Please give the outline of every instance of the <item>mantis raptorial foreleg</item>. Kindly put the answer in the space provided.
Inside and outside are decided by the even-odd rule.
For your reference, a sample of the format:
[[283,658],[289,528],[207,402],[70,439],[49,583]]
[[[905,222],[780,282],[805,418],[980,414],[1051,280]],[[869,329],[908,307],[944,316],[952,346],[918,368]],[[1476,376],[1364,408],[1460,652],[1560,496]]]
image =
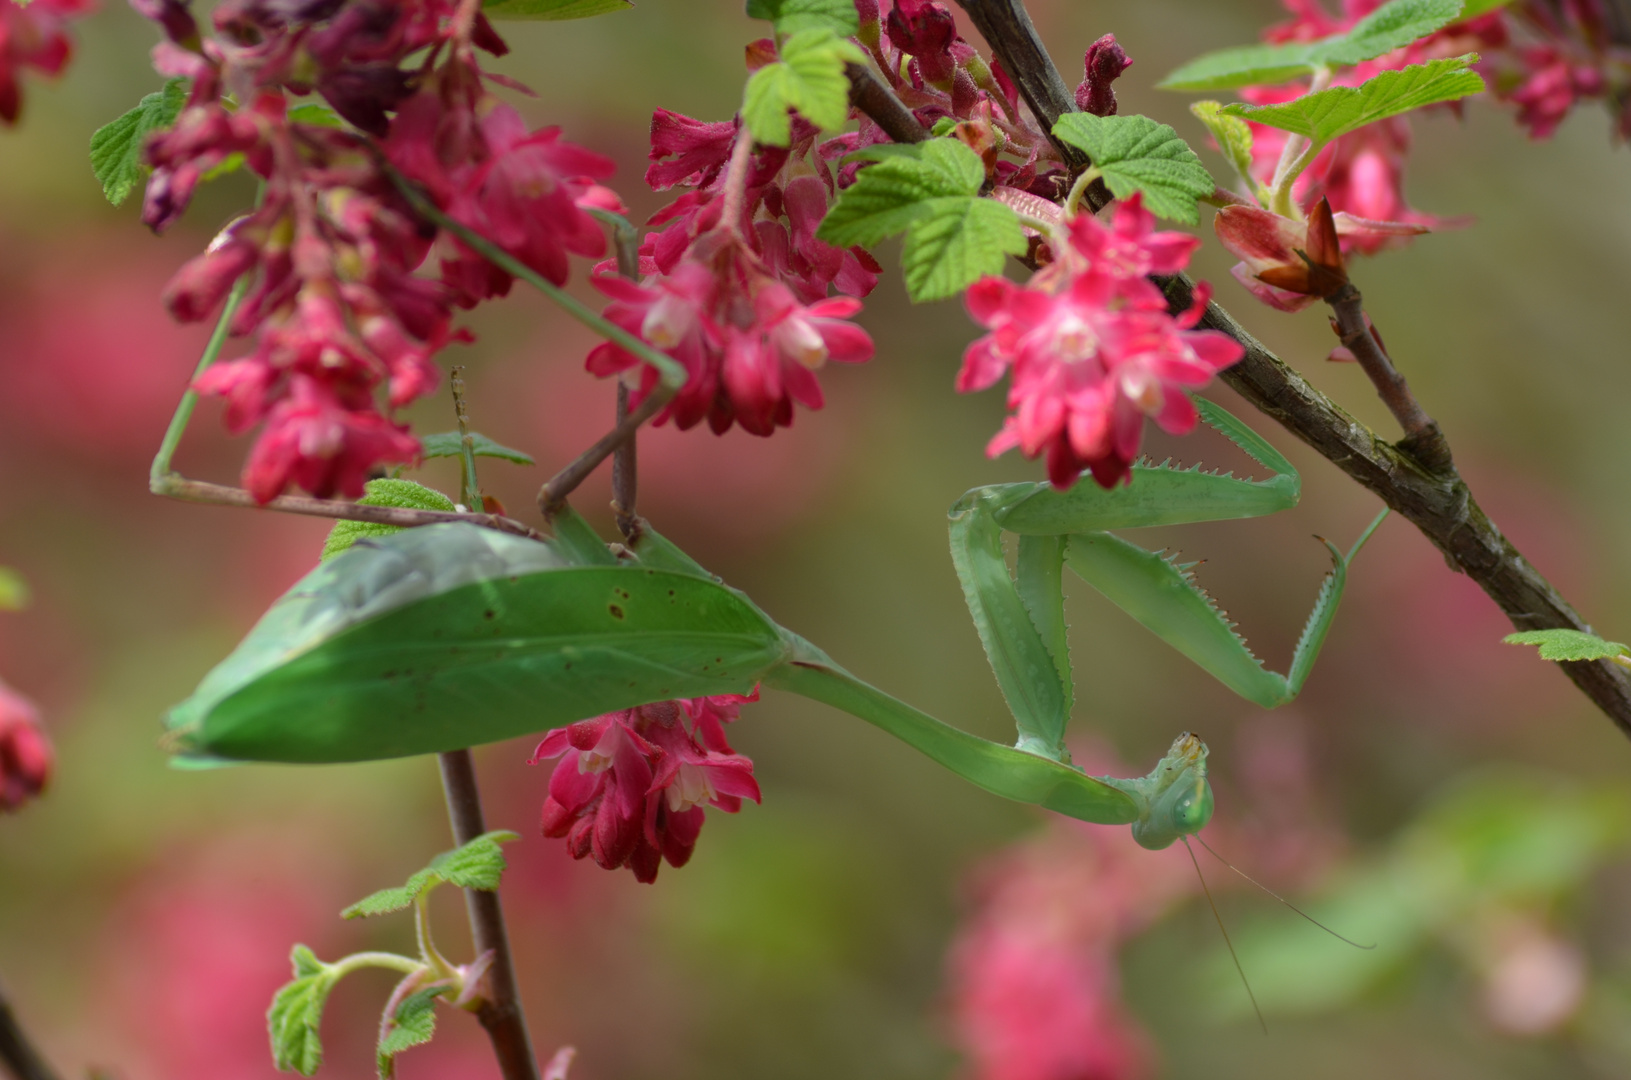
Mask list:
[[[1068,763],[1064,734],[1074,698],[1062,608],[1062,569],[1066,566],[1237,694],[1267,708],[1286,703],[1299,694],[1331,626],[1345,583],[1348,564],[1381,520],[1379,515],[1347,555],[1325,541],[1333,560],[1285,675],[1266,669],[1188,571],[1191,566],[1131,544],[1105,530],[1248,518],[1292,508],[1300,496],[1300,480],[1289,462],[1270,445],[1219,406],[1197,400],[1203,419],[1274,474],[1262,480],[1154,465],[1134,466],[1132,484],[1109,491],[1085,482],[1061,493],[1047,484],[1012,484],[975,489],[958,500],[949,516],[953,559],[977,630],[1018,726],[1018,748]],[[1019,538],[1017,567],[1010,573],[1001,543],[1004,531]]]

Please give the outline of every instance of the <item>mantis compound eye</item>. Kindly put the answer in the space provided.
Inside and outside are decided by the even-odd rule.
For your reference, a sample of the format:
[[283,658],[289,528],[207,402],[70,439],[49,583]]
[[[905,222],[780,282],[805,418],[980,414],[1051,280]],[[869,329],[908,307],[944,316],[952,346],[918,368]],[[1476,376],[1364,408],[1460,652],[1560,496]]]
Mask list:
[[1214,807],[1213,793],[1208,782],[1201,778],[1194,788],[1183,795],[1174,806],[1172,824],[1179,836],[1190,835],[1199,832],[1210,820]]

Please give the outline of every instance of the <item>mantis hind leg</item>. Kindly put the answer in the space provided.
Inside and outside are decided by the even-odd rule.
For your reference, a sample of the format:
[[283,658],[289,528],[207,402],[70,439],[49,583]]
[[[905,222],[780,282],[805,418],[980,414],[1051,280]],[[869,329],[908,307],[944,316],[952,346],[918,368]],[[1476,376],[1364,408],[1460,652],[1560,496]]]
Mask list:
[[1114,603],[1239,695],[1268,709],[1295,699],[1311,670],[1335,616],[1345,584],[1347,566],[1387,513],[1384,509],[1346,555],[1326,541],[1334,566],[1323,582],[1294,654],[1289,676],[1268,670],[1188,571],[1191,566],[1141,548],[1108,533],[1083,533],[1070,536],[1065,559],[1070,568]]

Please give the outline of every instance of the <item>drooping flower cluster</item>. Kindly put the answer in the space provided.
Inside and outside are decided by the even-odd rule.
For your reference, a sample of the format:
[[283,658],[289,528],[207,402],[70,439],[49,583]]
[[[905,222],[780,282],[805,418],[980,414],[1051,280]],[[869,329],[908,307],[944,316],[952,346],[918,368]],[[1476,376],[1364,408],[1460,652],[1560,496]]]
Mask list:
[[0,0],[0,123],[10,126],[18,120],[23,102],[22,73],[29,68],[49,76],[59,75],[71,56],[73,43],[66,30],[67,22],[88,13],[94,5],[93,0],[36,0],[20,5],[14,0]]
[[1138,847],[1127,831],[1056,820],[1044,833],[1001,855],[980,870],[973,883],[973,908],[951,945],[948,966],[948,994],[954,1039],[966,1056],[966,1080],[1142,1080],[1155,1074],[1154,1049],[1120,1001],[1117,952],[1122,945],[1195,888],[1196,879],[1181,848],[1152,853]]
[[14,811],[30,800],[40,795],[50,780],[54,759],[52,747],[40,727],[39,715],[33,704],[0,681],[0,812]]
[[1106,489],[1126,480],[1140,444],[1144,417],[1152,417],[1167,431],[1182,434],[1195,427],[1197,412],[1185,390],[1201,386],[1244,354],[1241,345],[1217,331],[1191,329],[1204,310],[1209,290],[1202,284],[1189,311],[1174,319],[1163,295],[1146,275],[1175,273],[1185,266],[1200,240],[1178,232],[1154,232],[1154,220],[1137,194],[1115,206],[1109,227],[1085,212],[1068,219],[1051,245],[1054,258],[1023,287],[1001,277],[985,277],[967,291],[969,313],[990,332],[968,347],[956,386],[961,393],[984,390],[1010,372],[1008,403],[1012,413],[987,448],[992,457],[1016,446],[1030,459],[1046,453],[1049,478],[1057,489],[1070,488],[1086,469]]
[[689,861],[704,821],[704,803],[735,814],[744,798],[761,801],[751,760],[731,750],[722,727],[737,718],[742,704],[758,700],[757,688],[750,696],[726,695],[653,703],[583,721],[546,733],[530,763],[558,757],[541,817],[544,836],[564,839],[573,858],[591,857],[606,870],[627,866],[640,882],[654,882],[663,859],[676,868]]
[[[488,94],[476,50],[502,55],[507,48],[475,5],[447,0],[355,0],[294,7],[258,0],[229,0],[213,11],[214,37],[205,38],[180,0],[134,0],[168,35],[154,51],[161,72],[191,79],[190,97],[172,129],[152,139],[144,221],[159,230],[178,219],[203,177],[240,160],[265,181],[261,205],[226,228],[206,252],[181,269],[166,291],[171,312],[184,322],[209,318],[236,281],[252,282],[230,326],[234,336],[255,338],[249,355],[213,367],[195,384],[198,391],[227,398],[227,424],[234,432],[265,425],[244,469],[244,485],[264,503],[293,483],[317,495],[359,496],[372,467],[416,458],[419,442],[375,400],[382,386],[392,411],[433,390],[439,378],[431,355],[468,334],[450,329],[453,311],[508,292],[512,279],[452,237],[419,219],[386,170],[387,161],[453,219],[481,233],[553,283],[567,280],[569,255],[604,255],[604,237],[586,207],[621,208],[614,194],[597,183],[612,172],[609,160],[561,140],[556,128],[529,133],[517,112]],[[316,92],[350,128],[308,105],[292,110],[288,98]],[[435,279],[415,273],[434,253],[441,273]]]

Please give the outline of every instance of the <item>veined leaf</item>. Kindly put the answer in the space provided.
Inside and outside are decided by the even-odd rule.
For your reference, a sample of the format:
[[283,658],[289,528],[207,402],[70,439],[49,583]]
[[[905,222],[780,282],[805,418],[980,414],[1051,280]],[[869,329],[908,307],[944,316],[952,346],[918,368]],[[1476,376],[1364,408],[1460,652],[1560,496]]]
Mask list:
[[559,21],[586,18],[628,9],[634,6],[631,0],[483,0],[482,11],[491,19]]
[[294,979],[278,990],[267,1013],[268,1028],[275,1065],[280,1070],[298,1072],[305,1077],[314,1075],[322,1063],[323,1053],[319,1031],[322,1014],[328,997],[337,981],[330,967],[324,964],[304,945],[295,945],[291,953]]
[[866,56],[855,44],[824,28],[811,28],[794,33],[780,45],[780,60],[756,71],[747,83],[742,115],[755,140],[766,145],[789,146],[792,126],[787,111],[793,109],[821,129],[831,131],[842,127],[849,115],[849,83],[844,71],[846,62],[863,62]]
[[1380,73],[1358,87],[1333,87],[1277,105],[1255,106],[1237,103],[1224,108],[1223,113],[1302,135],[1321,145],[1365,125],[1429,105],[1454,100],[1482,91],[1486,86],[1480,76],[1468,68],[1480,58],[1474,53]]
[[1188,224],[1198,223],[1196,199],[1212,194],[1217,186],[1196,155],[1171,127],[1140,115],[1115,115],[1103,117],[1083,112],[1062,115],[1052,131],[1056,137],[1086,152],[1112,192],[1120,199],[1141,191],[1146,208],[1158,216]]
[[458,848],[437,855],[428,866],[414,873],[403,886],[381,890],[344,909],[341,914],[344,919],[363,918],[404,910],[416,902],[422,894],[442,883],[486,891],[497,890],[506,862],[499,844],[520,839],[518,834],[502,829],[482,834]]
[[1551,629],[1516,632],[1503,638],[1504,643],[1539,646],[1540,658],[1550,661],[1582,661],[1617,658],[1631,654],[1631,649],[1624,644],[1607,640],[1587,633],[1570,629]]
[[859,20],[853,0],[747,0],[746,13],[749,18],[773,21],[777,34],[789,35],[810,29],[826,29],[841,37],[853,36],[859,29]]
[[922,302],[954,296],[981,277],[1002,272],[1006,256],[1025,253],[1028,244],[1019,219],[1011,208],[992,199],[967,197],[930,200],[926,205],[927,212],[909,225],[902,254],[902,264],[910,299]]
[[[442,493],[413,481],[389,478],[369,480],[365,485],[365,495],[357,501],[362,505],[434,510],[450,512],[456,510],[454,502]],[[357,541],[366,537],[381,537],[401,532],[403,527],[373,522],[341,520],[334,525],[325,542],[320,559],[327,560],[351,548]]]
[[171,127],[185,104],[188,92],[187,79],[169,79],[160,91],[145,95],[135,107],[96,131],[90,140],[90,159],[94,175],[102,185],[106,199],[115,206],[121,205],[148,170],[143,155],[148,135]]
[[911,299],[919,302],[953,295],[983,275],[1001,272],[1005,255],[1022,253],[1027,245],[1018,216],[1007,206],[977,195],[985,179],[984,164],[975,152],[956,139],[936,139],[909,146],[877,146],[855,155],[877,162],[859,172],[855,183],[842,193],[821,224],[817,236],[838,246],[869,245],[901,232],[906,232],[903,267]]
[[[1317,41],[1236,47],[1205,54],[1173,71],[1158,86],[1165,89],[1200,91],[1231,89],[1249,85],[1272,85],[1310,76],[1321,67],[1353,65],[1390,52],[1437,31],[1452,22],[1481,12],[1462,10],[1461,0],[1391,0],[1344,32]],[[1485,0],[1473,0],[1468,9]]]
[[394,1057],[407,1049],[430,1042],[435,1032],[435,1000],[448,989],[446,985],[432,985],[418,989],[400,1002],[382,1025],[380,1039],[377,1045],[377,1063],[378,1073],[382,1080],[387,1080],[394,1075]]
[[[445,457],[458,457],[462,455],[462,438],[458,432],[450,431],[423,436],[421,440],[422,447],[421,454],[422,459]],[[472,450],[475,455],[500,458],[524,465],[535,465],[534,459],[524,452],[504,446],[480,433],[471,433]]]

